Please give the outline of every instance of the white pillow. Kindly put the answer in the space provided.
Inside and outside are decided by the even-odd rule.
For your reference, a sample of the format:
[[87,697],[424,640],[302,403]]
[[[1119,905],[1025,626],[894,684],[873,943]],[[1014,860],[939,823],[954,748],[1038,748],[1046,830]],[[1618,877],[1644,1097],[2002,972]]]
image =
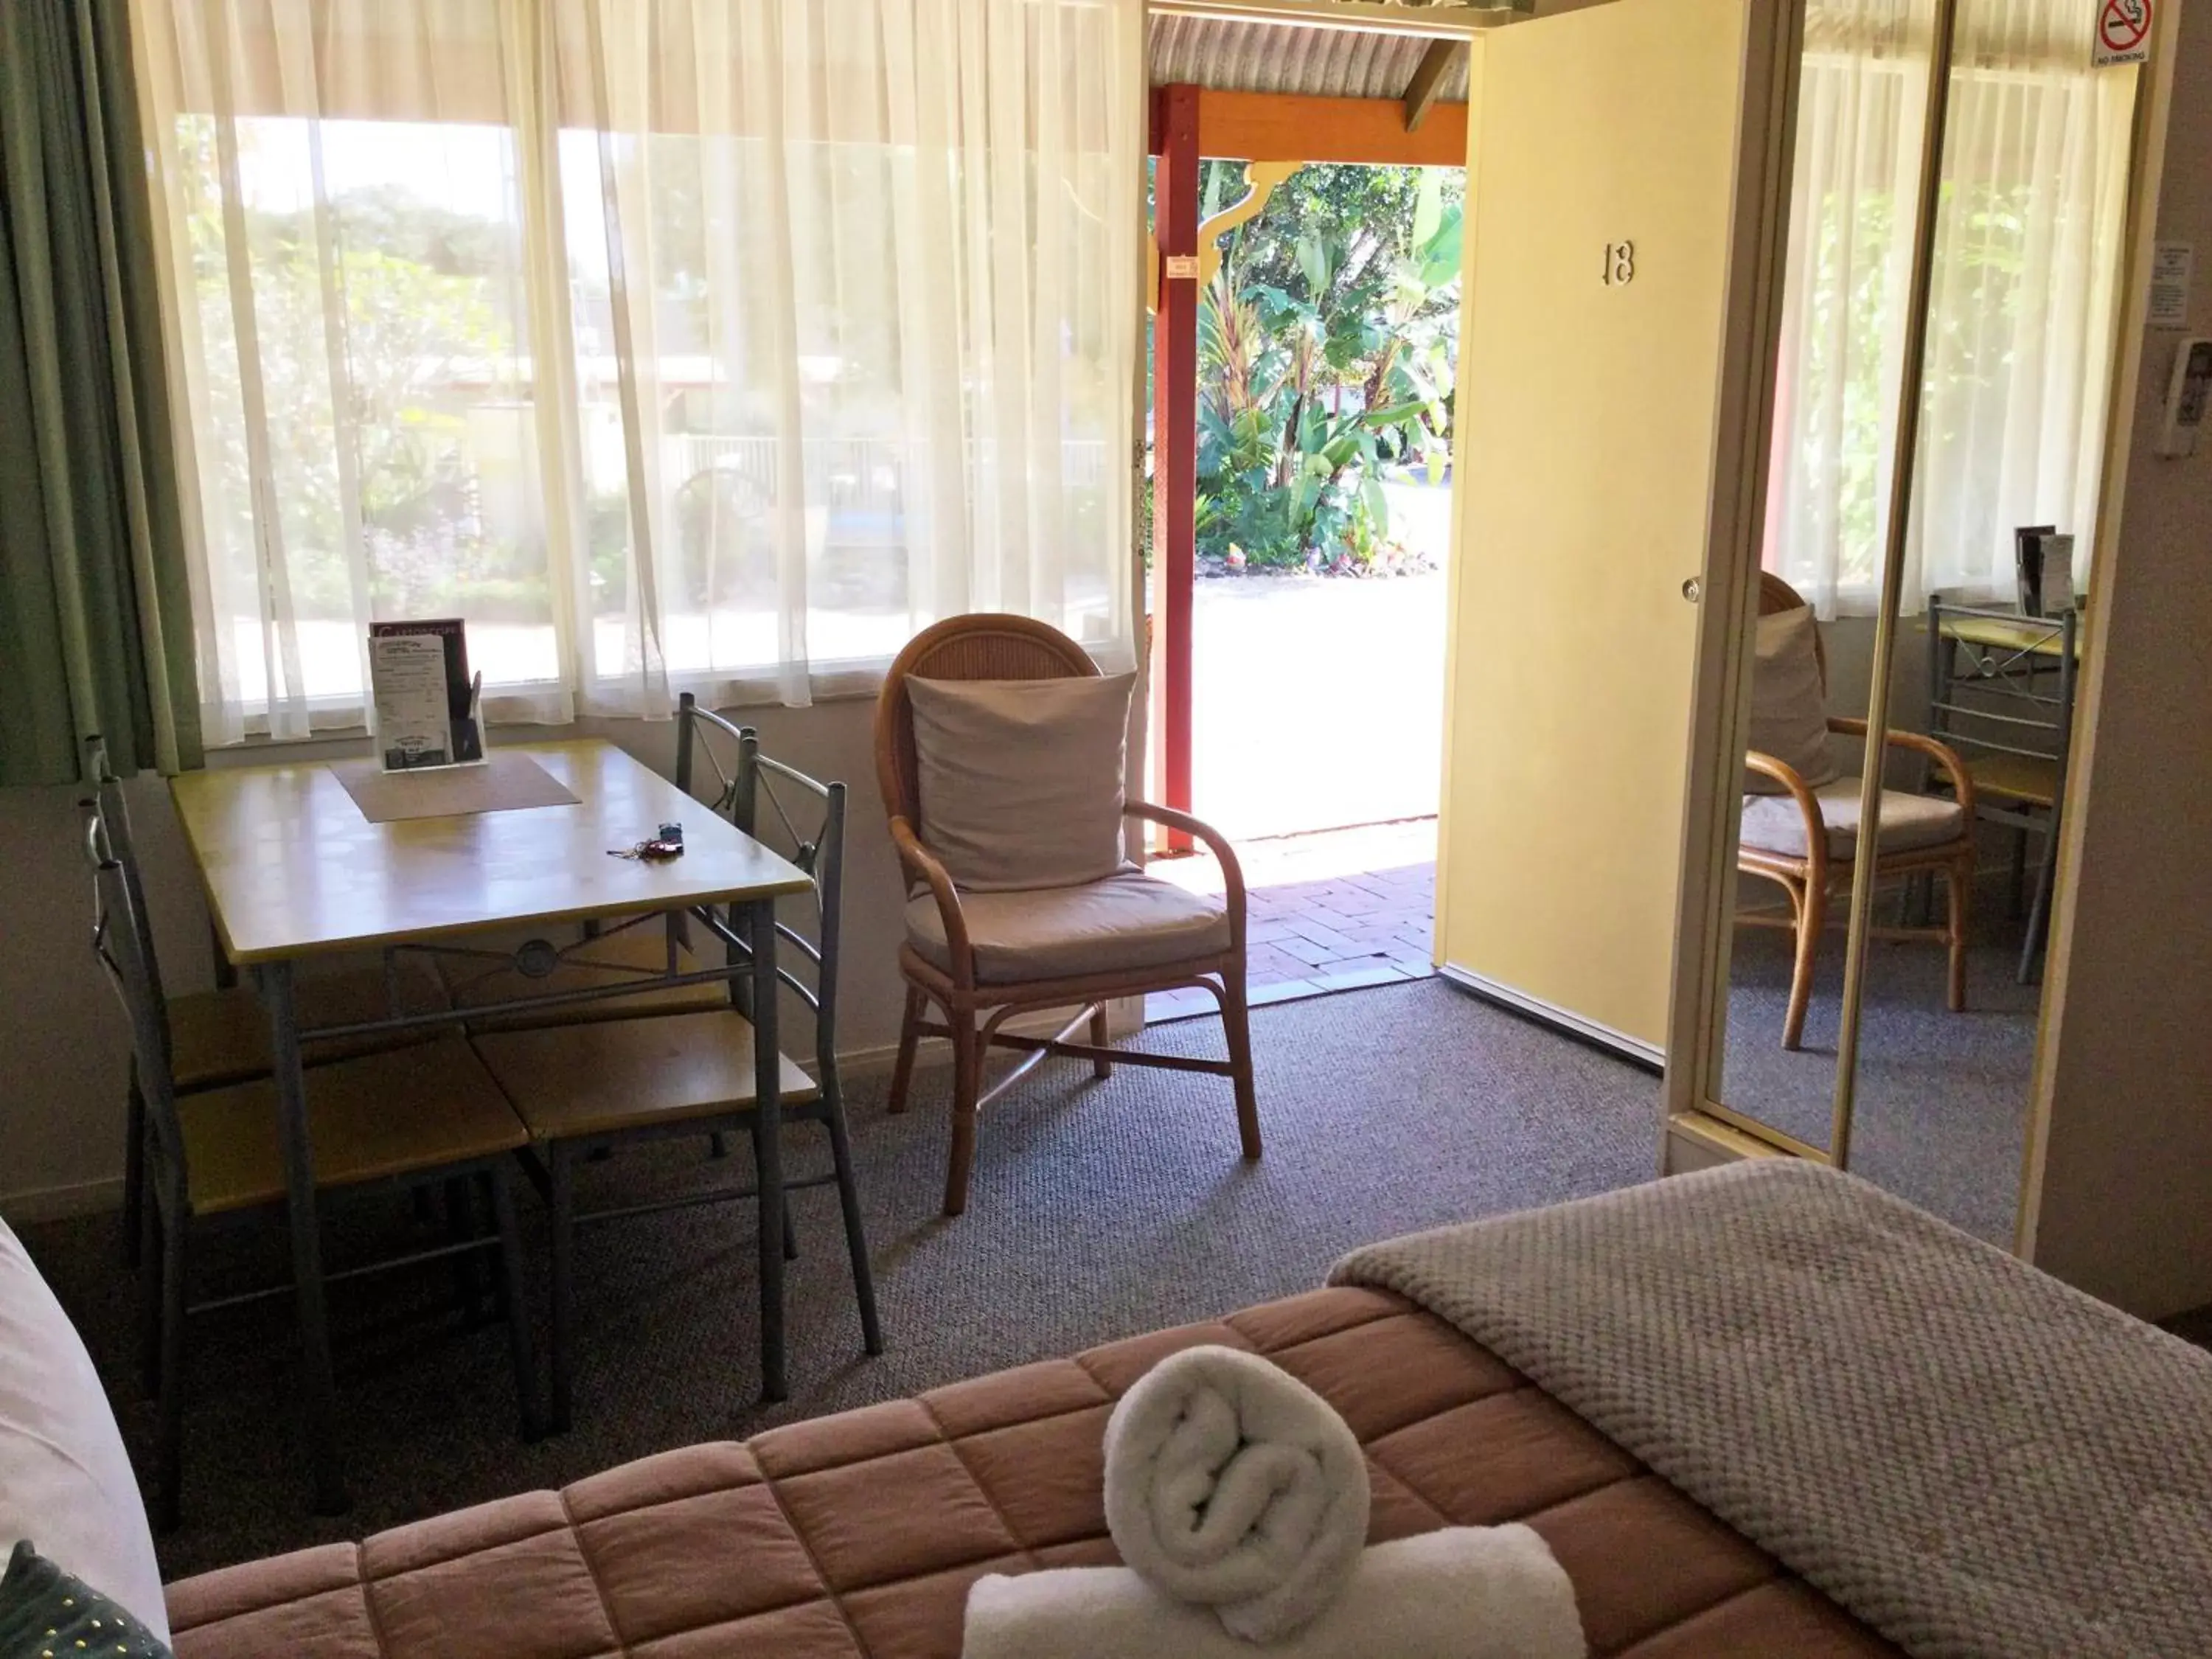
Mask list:
[[908,681],[917,757],[921,840],[940,859],[957,887],[980,892],[1068,887],[1105,879],[1123,867],[1126,728],[1135,675],[1006,681]]
[[14,1234],[0,1221],[0,1561],[4,1561],[20,1539],[29,1538],[41,1556],[125,1608],[166,1644],[170,1641],[165,1601],[149,1523],[132,1470],[97,1375],[76,1330]]
[[[1801,607],[1758,618],[1753,678],[1751,720],[1747,748],[1776,758],[1796,770],[1808,785],[1816,787],[1839,776],[1839,768],[1831,755],[1817,648],[1816,624],[1810,607]],[[1785,793],[1785,786],[1768,775],[1746,769],[1743,787],[1748,794]]]

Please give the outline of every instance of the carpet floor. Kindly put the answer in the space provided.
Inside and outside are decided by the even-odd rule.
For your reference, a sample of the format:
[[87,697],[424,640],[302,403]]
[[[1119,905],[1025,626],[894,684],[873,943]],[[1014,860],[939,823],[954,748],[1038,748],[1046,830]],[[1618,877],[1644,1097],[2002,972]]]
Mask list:
[[[2042,987],[2015,982],[2021,927],[1992,896],[1984,896],[1969,951],[1966,1010],[1953,1014],[1946,1006],[1947,953],[1938,945],[1877,940],[1869,958],[1850,1164],[1854,1171],[1970,1232],[2009,1247],[2016,1211]],[[1802,1049],[1785,1052],[1780,1041],[1791,974],[1791,937],[1778,930],[1739,928],[1735,941],[1722,1100],[1816,1146],[1830,1142],[1844,951],[1838,932],[1819,959]]]
[[[520,1442],[502,1329],[462,1330],[443,1267],[352,1283],[338,1291],[333,1310],[351,1513],[324,1521],[307,1515],[285,1303],[261,1304],[194,1322],[183,1525],[160,1544],[169,1576],[366,1532],[517,1491],[559,1485],[630,1457],[870,1402],[1312,1287],[1346,1249],[1394,1234],[1606,1190],[1650,1176],[1656,1150],[1654,1077],[1428,981],[1262,1010],[1253,1019],[1266,1157],[1240,1161],[1229,1090],[1221,1079],[1125,1067],[1102,1083],[1077,1064],[1043,1066],[985,1115],[969,1213],[949,1223],[938,1215],[948,1127],[943,1072],[919,1077],[912,1111],[889,1117],[880,1080],[848,1091],[889,1351],[873,1360],[862,1354],[833,1192],[811,1189],[793,1200],[802,1252],[789,1277],[791,1400],[770,1410],[757,1406],[756,1257],[750,1205],[666,1212],[589,1230],[580,1241],[575,1428],[536,1446]],[[143,1468],[153,1417],[134,1380],[134,1291],[116,1259],[112,1217],[26,1228],[23,1238],[85,1334]],[[730,1178],[697,1145],[672,1143],[587,1167],[583,1203],[652,1196],[677,1184]],[[332,1215],[331,1265],[392,1242],[415,1224],[405,1204]],[[225,1281],[274,1277],[282,1264],[272,1228],[252,1228],[210,1270]],[[1194,1020],[1152,1030],[1147,1042],[1168,1051],[1218,1054],[1218,1025]],[[795,1128],[791,1161],[803,1173],[827,1164],[820,1132]]]

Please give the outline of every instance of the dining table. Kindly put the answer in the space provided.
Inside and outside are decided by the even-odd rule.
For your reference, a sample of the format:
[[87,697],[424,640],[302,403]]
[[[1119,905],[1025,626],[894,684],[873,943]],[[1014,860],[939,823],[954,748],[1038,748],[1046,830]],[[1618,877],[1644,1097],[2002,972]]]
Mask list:
[[[302,1044],[311,1039],[451,1028],[453,1011],[407,1012],[395,966],[403,953],[484,957],[488,949],[509,951],[525,985],[559,959],[548,932],[593,929],[610,919],[678,915],[724,942],[723,963],[683,971],[672,950],[665,975],[503,1000],[499,1012],[545,1009],[670,986],[724,981],[755,1026],[762,1395],[774,1401],[787,1393],[775,901],[811,887],[804,872],[611,743],[590,739],[496,746],[477,775],[463,766],[417,775],[377,773],[374,762],[294,759],[273,764],[214,767],[172,779],[173,802],[199,872],[221,958],[252,979],[269,1021],[315,1509],[327,1514],[346,1508]],[[380,954],[392,993],[386,1016],[343,1024],[302,1027],[295,986],[319,962]],[[665,825],[680,825],[680,856],[635,856]]]
[[[1928,639],[1929,734],[1959,750],[1974,781],[1978,818],[2014,829],[2021,850],[2014,860],[2014,904],[2021,906],[2027,835],[2040,834],[2044,842],[2015,975],[2019,984],[2033,983],[2047,941],[2055,896],[2059,821],[2069,767],[2087,616],[2082,609],[2046,617],[1947,601],[1937,593],[1919,625]],[[1922,906],[1933,902],[1923,887],[1913,901]],[[1920,787],[1926,788],[1930,775],[1923,765]]]

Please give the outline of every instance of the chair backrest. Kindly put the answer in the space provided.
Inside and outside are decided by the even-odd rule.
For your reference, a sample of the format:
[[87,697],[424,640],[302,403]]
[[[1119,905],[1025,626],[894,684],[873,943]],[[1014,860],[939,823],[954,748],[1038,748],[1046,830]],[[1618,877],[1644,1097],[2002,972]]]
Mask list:
[[911,678],[962,681],[1046,680],[1098,676],[1101,671],[1081,645],[1047,623],[1011,614],[979,613],[947,618],[919,633],[897,656],[888,672],[878,701],[874,732],[878,779],[888,817],[905,818],[921,835],[912,708],[906,684]]
[[85,856],[94,872],[94,925],[91,943],[97,960],[122,1006],[129,1024],[136,1082],[161,1153],[157,1164],[165,1181],[182,1178],[183,1146],[171,1060],[170,1033],[144,924],[125,863],[116,855],[115,826],[96,797],[80,800]]
[[763,753],[754,728],[741,727],[701,705],[687,692],[679,699],[677,784],[689,793],[711,773],[712,807],[741,830],[783,855],[812,878],[812,933],[778,918],[777,934],[811,965],[811,982],[795,970],[789,951],[778,951],[778,978],[814,1012],[817,1063],[826,1088],[834,1078],[843,844],[848,791],[842,781],[823,782]]
[[118,915],[131,927],[144,972],[149,982],[153,1003],[166,1033],[166,997],[151,930],[150,915],[121,781],[112,770],[103,738],[96,733],[84,739],[84,775],[95,789],[93,799],[85,804],[92,813],[101,856],[114,861],[129,900],[127,912]]
[[[1759,616],[1763,617],[1780,614],[1806,607],[1808,604],[1791,585],[1772,572],[1761,570],[1760,576]],[[1824,694],[1827,684],[1825,647],[1816,620],[1814,629],[1814,649]]]

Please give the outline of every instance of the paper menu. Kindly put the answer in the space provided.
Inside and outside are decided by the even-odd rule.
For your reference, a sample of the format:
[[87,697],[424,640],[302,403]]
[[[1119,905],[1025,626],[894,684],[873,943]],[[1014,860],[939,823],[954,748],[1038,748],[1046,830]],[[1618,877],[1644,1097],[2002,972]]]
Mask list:
[[2075,608],[2073,574],[2075,539],[2072,534],[2049,534],[2041,537],[2042,562],[2038,594],[2039,616],[2056,618]]
[[475,698],[476,684],[469,676],[465,623],[459,618],[377,622],[369,625],[369,661],[377,754],[386,772],[481,761],[483,754]]
[[442,641],[433,634],[392,634],[373,635],[369,641],[370,669],[374,693],[376,747],[386,771],[449,764],[452,760],[452,728],[447,700],[446,654]]

